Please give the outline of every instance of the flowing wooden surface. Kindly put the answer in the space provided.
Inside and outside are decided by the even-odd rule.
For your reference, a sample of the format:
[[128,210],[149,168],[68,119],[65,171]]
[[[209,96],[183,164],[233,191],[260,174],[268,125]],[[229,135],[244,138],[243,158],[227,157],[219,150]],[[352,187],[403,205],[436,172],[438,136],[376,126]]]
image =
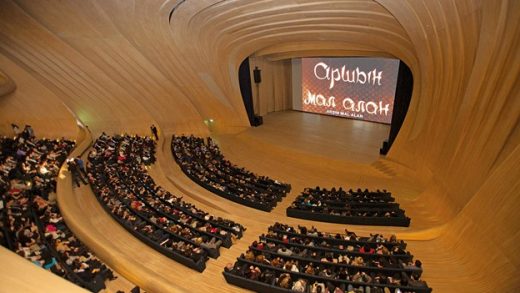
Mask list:
[[[199,284],[213,290],[231,290],[223,281],[220,272],[225,262],[230,261],[277,217],[284,221],[283,210],[302,186],[350,184],[372,187],[385,186],[394,192],[412,219],[410,229],[377,229],[386,232],[397,232],[410,241],[410,249],[425,262],[425,278],[437,292],[466,292],[519,291],[520,259],[514,252],[520,237],[519,189],[520,127],[519,41],[520,1],[510,0],[402,0],[237,0],[233,1],[127,0],[56,1],[0,0],[0,69],[17,83],[16,92],[0,97],[0,133],[11,135],[9,123],[31,124],[39,135],[78,137],[76,119],[81,120],[97,134],[103,131],[149,134],[149,124],[156,123],[165,138],[172,133],[214,134],[230,159],[251,169],[293,183],[295,190],[269,215],[233,204],[210,194],[183,177],[170,156],[169,141],[162,145],[158,165],[151,169],[154,178],[171,190],[182,189],[189,198],[215,214],[227,215],[249,226],[245,238],[215,261],[211,260],[204,274],[195,275],[149,251],[135,243],[118,239],[127,236],[105,217],[84,187],[70,194],[86,202],[70,203],[71,214],[77,214],[78,233],[99,241],[100,253],[130,280],[138,280],[141,269],[154,270],[150,279],[140,280],[153,291],[187,290],[190,285]],[[238,66],[246,56],[254,55],[270,60],[282,60],[300,56],[341,55],[392,56],[407,62],[414,75],[414,91],[408,115],[388,157],[374,161],[368,147],[366,154],[350,141],[331,141],[325,125],[322,137],[306,137],[304,132],[276,131],[275,124],[283,125],[283,119],[267,121],[264,127],[249,129],[237,79]],[[316,145],[333,144],[330,153],[316,150]],[[262,92],[277,92],[280,87],[275,82]],[[323,230],[340,229],[334,225],[316,224]],[[209,118],[216,121],[207,127],[202,121]],[[295,130],[305,124],[294,120]],[[343,143],[353,152],[345,155]],[[367,232],[374,228],[358,228]]]
[[16,85],[15,84],[12,80],[11,78],[1,71],[0,72],[0,97],[11,93],[16,89]]
[[1,279],[0,288],[0,292],[71,292],[89,292],[71,283],[66,281],[50,272],[37,267],[32,263],[28,261],[16,254],[8,250],[2,246],[0,246],[0,273]]

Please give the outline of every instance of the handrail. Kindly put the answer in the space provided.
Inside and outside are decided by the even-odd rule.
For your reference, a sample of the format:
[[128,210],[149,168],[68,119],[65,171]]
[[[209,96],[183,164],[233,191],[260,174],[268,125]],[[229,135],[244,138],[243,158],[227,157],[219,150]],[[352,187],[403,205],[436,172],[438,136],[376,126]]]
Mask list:
[[321,213],[304,210],[288,207],[286,210],[287,217],[291,217],[325,222],[336,223],[358,225],[365,225],[388,226],[397,226],[408,227],[410,224],[410,217],[374,217],[352,216],[344,216],[325,213]]

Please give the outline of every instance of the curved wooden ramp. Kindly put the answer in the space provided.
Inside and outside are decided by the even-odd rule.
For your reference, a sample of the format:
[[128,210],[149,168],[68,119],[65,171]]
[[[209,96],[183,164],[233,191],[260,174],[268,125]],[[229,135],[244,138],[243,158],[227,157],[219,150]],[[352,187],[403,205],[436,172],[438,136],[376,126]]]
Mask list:
[[72,283],[67,281],[56,275],[39,267],[1,246],[0,247],[0,274],[1,278],[0,287],[0,292],[35,292],[69,292],[73,293],[88,292],[88,291],[79,287]]

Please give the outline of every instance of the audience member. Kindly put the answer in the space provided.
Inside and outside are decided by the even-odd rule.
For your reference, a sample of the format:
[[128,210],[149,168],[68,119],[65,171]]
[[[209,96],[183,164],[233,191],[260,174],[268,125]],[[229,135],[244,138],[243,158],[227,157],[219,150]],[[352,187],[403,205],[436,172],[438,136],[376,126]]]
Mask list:
[[155,125],[153,123],[152,126],[150,128],[153,135],[156,141],[160,140],[159,139],[158,135],[158,131]]

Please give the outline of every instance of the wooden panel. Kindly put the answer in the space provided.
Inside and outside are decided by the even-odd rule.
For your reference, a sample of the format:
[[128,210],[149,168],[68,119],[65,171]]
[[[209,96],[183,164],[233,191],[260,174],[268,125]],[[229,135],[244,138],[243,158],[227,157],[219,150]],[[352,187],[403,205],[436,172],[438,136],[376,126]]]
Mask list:
[[[251,80],[253,97],[253,103],[255,111],[255,114],[263,116],[268,113],[292,109],[292,103],[291,72],[292,68],[290,60],[285,60],[271,61],[262,57],[250,57]],[[256,65],[261,71],[262,82],[258,85],[254,82],[253,71]]]
[[13,92],[16,88],[16,86],[14,82],[8,75],[1,71],[0,72],[0,97],[8,94]]
[[74,116],[63,102],[51,91],[43,84],[38,81],[35,77],[27,72],[10,59],[0,53],[0,68],[2,68],[15,80],[18,86],[15,91],[0,98],[0,115],[1,119],[0,128],[0,133],[11,136],[15,134],[11,128],[11,123],[17,124],[22,131],[26,124],[31,125],[38,136],[57,138],[66,137],[75,137],[78,130]]
[[35,292],[33,293],[42,292],[89,292],[57,276],[52,273],[34,265],[34,264],[27,260],[1,246],[0,247],[0,261],[2,264],[0,267],[1,280],[0,285],[0,292]]

